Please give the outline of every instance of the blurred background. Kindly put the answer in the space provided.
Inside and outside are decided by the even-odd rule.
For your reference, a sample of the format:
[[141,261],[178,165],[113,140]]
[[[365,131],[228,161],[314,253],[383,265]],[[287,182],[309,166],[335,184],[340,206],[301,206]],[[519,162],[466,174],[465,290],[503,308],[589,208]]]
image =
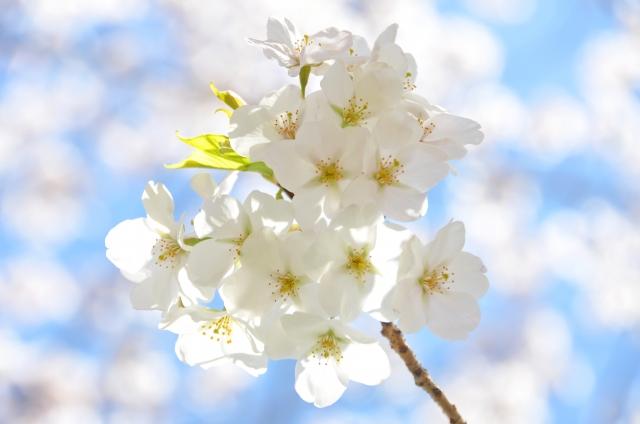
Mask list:
[[[427,237],[452,217],[467,223],[468,249],[485,259],[492,287],[482,302],[483,321],[466,342],[441,342],[425,330],[408,338],[424,363],[470,423],[640,423],[640,1],[634,0],[413,0],[235,1],[151,0],[0,0],[0,422],[75,423],[205,422],[210,423],[441,423],[445,420],[392,353],[393,376],[375,389],[353,383],[335,406],[320,411],[300,400],[293,389],[293,361],[273,362],[267,374],[256,380],[233,368],[192,369],[175,359],[173,334],[156,330],[157,313],[133,311],[128,302],[129,285],[104,258],[104,234],[120,220],[144,215],[139,198],[147,179],[163,181],[173,191],[179,213],[196,211],[199,201],[187,184],[193,171],[167,171],[162,165],[182,159],[189,150],[174,137],[176,129],[186,136],[225,130],[225,119],[207,85],[211,80],[253,102],[290,80],[284,71],[244,41],[246,37],[264,38],[267,16],[289,17],[301,31],[310,33],[332,25],[363,35],[371,40],[390,23],[400,23],[399,44],[414,55],[418,64],[417,92],[448,109],[481,122],[486,131],[486,141],[456,165],[457,172],[431,192],[429,215],[411,227]],[[241,196],[260,180],[246,176],[235,190]]]

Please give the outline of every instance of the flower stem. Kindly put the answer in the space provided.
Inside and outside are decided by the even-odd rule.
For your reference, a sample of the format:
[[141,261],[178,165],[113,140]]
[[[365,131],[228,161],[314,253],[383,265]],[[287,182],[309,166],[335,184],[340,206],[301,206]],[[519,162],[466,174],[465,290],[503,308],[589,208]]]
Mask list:
[[414,378],[415,384],[425,390],[438,405],[449,419],[450,424],[464,424],[466,423],[460,415],[455,405],[450,402],[442,391],[434,382],[425,368],[420,364],[415,355],[406,342],[400,329],[392,323],[386,322],[382,322],[382,327],[381,334],[389,340],[391,348],[399,355]]

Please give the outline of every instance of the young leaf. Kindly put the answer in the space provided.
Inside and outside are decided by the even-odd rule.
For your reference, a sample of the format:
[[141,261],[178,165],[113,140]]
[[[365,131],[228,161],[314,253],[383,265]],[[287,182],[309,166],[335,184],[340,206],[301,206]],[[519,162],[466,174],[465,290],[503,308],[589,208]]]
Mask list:
[[249,158],[243,156],[234,151],[230,144],[227,136],[220,134],[204,134],[193,138],[177,137],[183,142],[197,149],[191,153],[185,160],[174,164],[164,165],[170,169],[193,168],[209,168],[227,170],[234,170],[260,173],[266,179],[275,183],[273,172],[264,162],[251,162]]
[[213,82],[211,82],[210,87],[216,97],[228,106],[233,110],[237,109],[237,108],[246,104],[246,103],[240,96],[233,92],[229,90],[221,91],[217,88]]

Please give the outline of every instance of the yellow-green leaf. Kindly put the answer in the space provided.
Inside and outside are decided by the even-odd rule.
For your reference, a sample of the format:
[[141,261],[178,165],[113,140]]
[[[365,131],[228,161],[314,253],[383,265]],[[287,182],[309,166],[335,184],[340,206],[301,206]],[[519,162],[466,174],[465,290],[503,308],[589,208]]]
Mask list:
[[211,82],[210,87],[216,97],[228,106],[233,110],[237,109],[237,108],[246,104],[246,103],[238,94],[233,92],[229,90],[221,91],[217,88],[213,82]]
[[275,183],[275,181],[272,169],[262,162],[253,162],[248,158],[237,153],[231,146],[227,136],[220,134],[204,134],[193,138],[177,137],[183,142],[197,149],[191,153],[185,160],[174,164],[164,165],[170,169],[193,168],[209,168],[227,170],[234,170],[260,173],[266,179]]

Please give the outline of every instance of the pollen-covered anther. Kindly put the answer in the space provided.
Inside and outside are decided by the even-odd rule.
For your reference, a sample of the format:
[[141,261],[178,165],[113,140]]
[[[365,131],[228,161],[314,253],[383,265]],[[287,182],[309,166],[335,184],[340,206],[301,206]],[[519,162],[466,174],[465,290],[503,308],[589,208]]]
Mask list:
[[418,118],[418,122],[421,127],[423,131],[422,138],[423,139],[430,135],[435,129],[435,123],[432,122],[422,118]]
[[433,270],[426,270],[418,281],[421,286],[424,293],[429,294],[438,293],[442,294],[449,290],[450,286],[453,282],[454,273],[449,271],[447,267],[443,265]]
[[390,186],[399,183],[399,177],[404,171],[404,165],[397,159],[391,156],[387,156],[378,160],[378,166],[376,171],[373,176],[373,177],[377,182],[380,187]]
[[344,170],[340,164],[340,160],[333,160],[329,158],[325,160],[321,160],[316,163],[316,168],[315,173],[317,174],[317,178],[320,183],[326,186],[334,184],[338,182],[344,178]]
[[413,74],[410,72],[405,72],[405,77],[403,82],[403,86],[404,90],[408,91],[412,91],[415,90],[416,86],[412,79]]
[[291,140],[295,139],[298,128],[299,109],[292,112],[288,111],[280,113],[276,118],[273,123],[273,125],[277,132],[285,139]]
[[357,249],[350,249],[347,256],[347,260],[345,266],[347,272],[351,274],[362,282],[367,274],[374,272],[373,264],[371,263],[367,248],[363,248]]
[[346,107],[343,109],[342,116],[342,124],[344,127],[351,126],[357,126],[363,124],[368,118],[370,114],[368,102],[367,102],[362,98],[358,98],[354,96],[348,100]]
[[314,41],[309,35],[305,34],[303,37],[295,41],[294,45],[294,49],[297,54],[301,55],[305,48],[310,45],[314,43]]
[[225,315],[220,318],[208,321],[200,325],[201,336],[202,335],[218,342],[223,341],[229,345],[232,341],[232,334],[231,319],[229,315]]
[[155,259],[155,264],[161,267],[168,268],[174,268],[183,253],[183,250],[175,240],[170,239],[160,238],[152,248],[152,253]]
[[329,362],[332,357],[337,363],[343,358],[342,351],[340,344],[341,340],[336,336],[334,332],[330,330],[318,337],[314,346],[311,351],[312,357],[317,358],[319,363],[325,362],[325,364]]
[[272,294],[276,301],[280,300],[282,301],[293,298],[297,298],[300,284],[300,278],[289,271],[282,273],[278,271],[270,275],[272,280],[269,284],[273,289]]

